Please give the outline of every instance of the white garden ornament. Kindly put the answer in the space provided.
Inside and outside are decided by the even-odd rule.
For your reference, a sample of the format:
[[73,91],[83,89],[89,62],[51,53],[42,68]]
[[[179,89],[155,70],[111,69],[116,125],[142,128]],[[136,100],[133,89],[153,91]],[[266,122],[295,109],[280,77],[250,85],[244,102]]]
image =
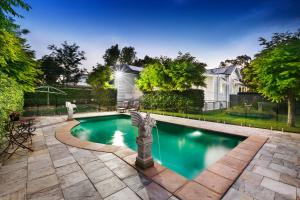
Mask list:
[[71,103],[72,102],[66,102],[66,105],[65,103],[68,113],[68,120],[72,120],[73,119],[74,109],[78,107],[76,105]]

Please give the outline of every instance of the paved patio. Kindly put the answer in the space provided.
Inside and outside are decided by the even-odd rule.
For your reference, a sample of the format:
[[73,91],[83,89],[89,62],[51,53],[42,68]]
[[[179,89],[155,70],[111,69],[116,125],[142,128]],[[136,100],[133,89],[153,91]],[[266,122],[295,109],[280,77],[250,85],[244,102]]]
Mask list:
[[[133,168],[112,153],[98,152],[80,149],[68,146],[61,143],[54,137],[55,129],[64,125],[66,117],[44,117],[39,119],[37,126],[36,134],[33,139],[33,148],[36,150],[32,153],[21,150],[10,159],[4,163],[0,170],[0,200],[5,199],[42,199],[46,200],[67,199],[91,199],[128,200],[141,199],[173,200],[178,199],[170,194],[167,190],[140,174]],[[250,132],[254,130],[259,134],[269,135],[270,139],[262,148],[251,162],[246,169],[225,195],[223,199],[229,200],[240,199],[294,199],[300,198],[300,147],[300,143],[297,135],[284,134],[252,128],[222,125],[223,129],[227,127],[233,128],[238,131]],[[213,130],[221,125],[209,122],[201,122],[201,126],[210,126]],[[172,118],[172,120],[188,120],[189,123],[195,124],[194,120]],[[212,199],[212,197],[207,197],[207,199]]]

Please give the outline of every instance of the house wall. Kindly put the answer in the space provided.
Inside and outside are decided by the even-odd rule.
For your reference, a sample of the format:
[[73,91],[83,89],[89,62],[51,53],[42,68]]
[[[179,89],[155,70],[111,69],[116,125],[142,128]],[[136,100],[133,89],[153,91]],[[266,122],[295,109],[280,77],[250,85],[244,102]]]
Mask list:
[[204,87],[200,88],[203,89],[204,93],[204,100],[207,101],[214,101],[215,97],[214,84],[215,86],[215,80],[213,76],[207,76],[205,80],[206,86],[207,87]]
[[142,92],[137,89],[135,85],[135,82],[138,76],[137,74],[129,73],[121,73],[123,74],[119,77],[115,79],[115,85],[117,89],[117,100],[118,102],[128,100],[137,99],[142,96]]
[[230,75],[226,75],[222,74],[216,75],[217,74],[210,75],[212,74],[207,74],[206,83],[206,88],[202,88],[204,91],[204,97],[205,101],[204,110],[211,110],[223,108],[227,108],[229,106],[230,96],[232,94],[236,94],[239,92],[240,88],[245,88],[239,84],[239,80],[240,78],[236,71],[235,71]]

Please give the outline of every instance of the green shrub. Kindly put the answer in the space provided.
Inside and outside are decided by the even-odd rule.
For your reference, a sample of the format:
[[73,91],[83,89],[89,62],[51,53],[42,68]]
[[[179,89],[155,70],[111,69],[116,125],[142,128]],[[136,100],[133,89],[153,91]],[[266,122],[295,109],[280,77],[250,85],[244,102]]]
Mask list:
[[115,108],[117,101],[117,90],[115,89],[93,89],[92,91],[92,95],[95,101],[100,107],[104,107],[109,109],[110,110],[111,108]]
[[234,106],[226,110],[226,113],[233,116],[245,117],[254,118],[271,118],[275,116],[275,112],[269,109],[267,110],[259,110],[254,107],[236,106]]
[[184,91],[160,91],[148,92],[143,95],[142,101],[141,105],[143,109],[159,110],[164,111],[168,111],[186,113],[190,113],[201,112],[204,104],[204,95],[203,90],[188,90]]
[[23,108],[24,99],[23,96],[23,92],[19,85],[16,82],[16,81],[1,73],[0,74],[0,150],[2,146],[3,148],[4,137],[6,132],[5,127],[5,125],[9,117],[10,113],[15,111],[17,112],[21,112]]
[[257,109],[261,111],[268,111],[266,112],[272,111],[276,111],[276,107],[277,107],[276,103],[268,102],[257,102]]
[[[56,87],[64,92],[68,95],[60,95],[50,94],[49,97],[49,101],[50,105],[65,105],[65,102],[68,101],[72,102],[75,100],[77,104],[85,104],[90,103],[93,98],[92,93],[92,89],[90,88],[86,88],[66,87]],[[47,95],[48,94],[44,93],[34,92],[36,93],[25,93],[24,97],[25,99],[24,105],[25,107],[36,106],[42,106],[47,105]]]
[[[117,99],[117,91],[114,89],[97,89],[77,87],[56,87],[64,92],[68,95],[61,95],[49,94],[49,101],[50,105],[55,106],[64,106],[66,101],[72,102],[78,105],[82,104],[83,106],[88,104],[97,106],[106,110],[110,110],[115,108]],[[25,93],[25,100],[24,107],[47,106],[47,93],[41,93],[37,92],[35,93]]]

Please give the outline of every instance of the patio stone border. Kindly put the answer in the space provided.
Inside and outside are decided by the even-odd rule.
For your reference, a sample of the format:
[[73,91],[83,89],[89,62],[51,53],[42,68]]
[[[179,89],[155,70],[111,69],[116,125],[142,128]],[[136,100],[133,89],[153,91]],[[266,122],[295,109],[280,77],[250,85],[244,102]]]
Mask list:
[[214,200],[221,199],[227,191],[247,166],[267,140],[269,138],[263,136],[253,135],[250,136],[212,165],[202,172],[201,172],[199,176],[192,180],[191,181],[154,161],[154,166],[145,170],[138,168],[135,164],[136,152],[126,147],[122,147],[113,145],[109,145],[80,140],[71,134],[71,129],[80,123],[76,120],[70,121],[66,125],[56,130],[56,138],[61,142],[68,145],[89,150],[104,152],[113,153],[140,172],[164,188],[177,197],[184,200],[196,200],[200,199],[203,200],[207,199]]

